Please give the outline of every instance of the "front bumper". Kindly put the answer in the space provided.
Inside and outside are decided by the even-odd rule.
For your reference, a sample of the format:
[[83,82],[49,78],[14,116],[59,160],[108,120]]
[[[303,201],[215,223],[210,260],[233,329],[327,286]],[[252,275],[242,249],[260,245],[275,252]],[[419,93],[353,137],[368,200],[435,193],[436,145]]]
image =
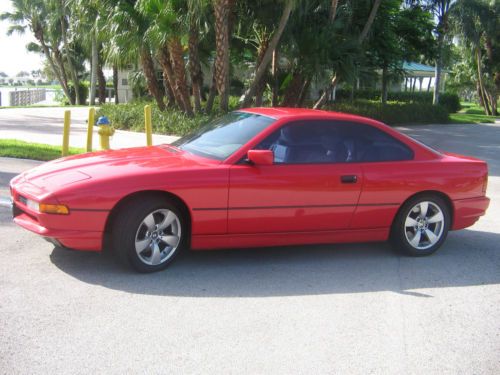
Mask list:
[[102,232],[94,232],[74,230],[69,230],[53,229],[47,228],[41,225],[32,217],[29,214],[21,213],[13,219],[15,223],[22,227],[43,237],[50,242],[62,247],[86,251],[100,251],[102,247]]
[[70,211],[70,215],[45,214],[33,210],[24,203],[26,198],[40,200],[36,196],[26,193],[11,185],[11,192],[13,203],[12,209],[13,221],[20,226],[45,238],[50,240],[49,242],[58,244],[58,246],[85,251],[100,251],[102,248],[102,241],[105,224],[109,211]]

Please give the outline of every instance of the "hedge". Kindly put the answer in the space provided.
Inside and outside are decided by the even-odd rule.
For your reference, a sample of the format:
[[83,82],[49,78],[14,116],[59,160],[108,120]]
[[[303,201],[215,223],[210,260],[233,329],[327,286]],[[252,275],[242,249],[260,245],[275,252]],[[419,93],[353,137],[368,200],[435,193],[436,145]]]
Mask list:
[[184,135],[199,127],[200,125],[209,121],[214,116],[198,115],[192,118],[177,110],[169,110],[162,112],[158,109],[156,103],[142,102],[115,105],[113,104],[106,104],[101,106],[97,113],[97,116],[104,116],[108,117],[113,127],[117,129],[137,131],[144,131],[144,106],[149,103],[152,107],[152,118],[153,132],[158,134],[179,135]]
[[[107,116],[110,120],[113,127],[119,129],[137,131],[144,131],[144,105],[149,103],[152,107],[153,132],[158,134],[179,135],[184,135],[215,118],[219,113],[209,115],[201,114],[191,118],[177,110],[170,109],[163,112],[159,111],[155,103],[142,101],[133,103],[121,104],[104,104],[98,111],[97,116]],[[367,101],[359,101],[350,103],[340,103],[328,106],[324,109],[355,114],[376,119],[390,125],[402,124],[443,123],[449,122],[448,113],[444,107],[421,103],[392,103],[384,105]],[[235,103],[231,106],[235,109]]]
[[340,112],[350,113],[375,119],[390,125],[409,124],[449,123],[449,115],[446,109],[441,106],[435,106],[431,104],[421,103],[397,103],[385,104],[369,102],[358,102],[351,103],[340,103],[328,106],[326,109]]
[[[409,103],[417,103],[432,104],[433,100],[433,93],[429,92],[407,92],[404,91],[400,92],[388,92],[388,102]],[[354,92],[344,89],[336,89],[336,100],[341,103],[350,101],[352,93],[354,101],[361,100],[381,101],[381,94],[380,90],[355,90]],[[446,108],[449,113],[456,113],[461,109],[459,95],[448,93],[440,93],[440,105]]]

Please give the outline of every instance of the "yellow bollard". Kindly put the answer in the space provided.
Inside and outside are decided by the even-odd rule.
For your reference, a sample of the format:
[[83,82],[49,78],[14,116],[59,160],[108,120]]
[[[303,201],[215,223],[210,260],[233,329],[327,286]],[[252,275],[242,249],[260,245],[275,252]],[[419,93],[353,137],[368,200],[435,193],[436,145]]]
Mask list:
[[98,133],[100,137],[100,148],[103,150],[109,150],[110,148],[109,137],[113,135],[115,131],[113,127],[111,125],[107,117],[103,116],[102,116],[98,118],[97,124],[99,127]]
[[145,124],[145,128],[146,136],[147,146],[152,146],[152,117],[151,106],[147,104],[144,108]]
[[66,110],[64,114],[64,122],[63,135],[62,152],[62,156],[67,156],[69,152],[69,140],[70,128],[71,116],[71,112],[70,110]]
[[94,109],[93,107],[89,109],[88,122],[87,141],[86,151],[91,153],[92,149],[93,127],[94,126],[95,118],[95,107]]

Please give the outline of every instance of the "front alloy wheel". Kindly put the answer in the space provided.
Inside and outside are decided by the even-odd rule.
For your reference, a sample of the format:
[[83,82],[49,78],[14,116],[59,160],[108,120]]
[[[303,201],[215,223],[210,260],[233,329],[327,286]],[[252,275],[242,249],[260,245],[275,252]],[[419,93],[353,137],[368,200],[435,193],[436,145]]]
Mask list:
[[175,252],[179,244],[181,236],[181,226],[180,221],[176,214],[172,211],[167,209],[159,209],[147,215],[138,227],[135,239],[135,250],[140,260],[147,265],[156,266],[167,261]]
[[143,197],[129,203],[120,210],[113,224],[112,231],[112,237],[114,252],[123,262],[130,265],[140,272],[154,272],[166,268],[176,255],[186,247],[186,223],[180,209],[174,204],[161,197]]

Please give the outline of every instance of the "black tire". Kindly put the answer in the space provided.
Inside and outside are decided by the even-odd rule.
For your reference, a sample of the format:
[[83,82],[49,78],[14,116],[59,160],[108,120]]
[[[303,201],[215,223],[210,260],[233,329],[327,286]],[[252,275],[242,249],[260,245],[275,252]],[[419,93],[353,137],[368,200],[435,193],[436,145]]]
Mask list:
[[[403,204],[398,213],[394,221],[391,231],[391,242],[394,248],[406,255],[417,257],[430,255],[437,251],[441,246],[445,240],[450,227],[451,218],[450,209],[446,201],[437,195],[425,194],[413,197]],[[422,217],[422,209],[427,203],[426,215]],[[442,220],[438,222],[431,222],[440,218],[439,213],[442,215]],[[414,222],[416,225],[407,225]]]
[[[112,241],[114,253],[123,263],[132,267],[138,272],[147,273],[163,270],[173,261],[176,256],[186,248],[188,229],[186,219],[178,207],[164,198],[156,196],[157,197],[140,197],[130,202],[120,210],[116,216],[112,226]],[[148,227],[145,223],[146,219],[152,217],[158,229],[162,216],[167,223],[167,212],[175,214],[176,220],[163,231],[155,230],[150,232]],[[171,238],[178,237],[177,246],[171,246],[160,239],[167,237]],[[149,245],[145,245],[144,249],[140,254],[136,249],[136,244],[139,240],[145,243],[150,240]],[[153,256],[153,250],[155,243],[158,247],[154,253],[156,256],[160,248],[160,259]],[[174,225],[179,236],[173,236]],[[148,254],[151,261],[148,265]],[[153,262],[160,261],[160,263]]]

